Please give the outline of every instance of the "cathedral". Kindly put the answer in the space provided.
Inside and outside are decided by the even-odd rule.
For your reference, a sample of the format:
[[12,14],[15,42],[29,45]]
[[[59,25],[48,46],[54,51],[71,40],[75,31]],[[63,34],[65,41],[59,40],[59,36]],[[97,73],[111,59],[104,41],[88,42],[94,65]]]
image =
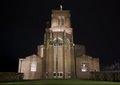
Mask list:
[[83,79],[90,78],[90,73],[95,71],[98,72],[100,71],[99,62],[99,58],[96,58],[86,55],[85,50],[85,46],[81,45],[78,45],[74,44],[73,39],[73,29],[71,26],[71,19],[70,11],[68,10],[63,10],[61,5],[60,10],[52,10],[51,19],[51,26],[46,28],[45,30],[44,39],[44,44],[42,45],[38,45],[37,48],[37,53],[26,57],[27,58],[20,58],[19,61],[19,65],[18,72],[24,74],[24,79],[66,79],[79,78]]

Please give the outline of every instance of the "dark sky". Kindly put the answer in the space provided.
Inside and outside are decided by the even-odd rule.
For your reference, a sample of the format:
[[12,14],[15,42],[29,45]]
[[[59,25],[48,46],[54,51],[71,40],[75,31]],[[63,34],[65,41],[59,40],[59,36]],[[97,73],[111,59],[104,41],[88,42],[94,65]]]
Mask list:
[[74,43],[77,44],[82,44],[86,46],[86,51],[87,54],[95,57],[99,57],[102,64],[107,65],[109,65],[115,62],[120,62],[120,30],[119,32],[120,26],[120,8],[119,4],[117,0],[60,0],[9,0],[2,0],[0,3],[1,14],[0,18],[1,22],[0,27],[0,71],[17,71],[18,67],[18,59],[20,58],[24,58],[32,54],[36,54],[36,49],[38,44],[43,44],[44,37],[43,36],[45,31],[46,25],[46,21],[50,21],[52,8],[53,9],[59,9],[59,5],[61,4],[63,5],[63,9],[67,9],[71,11],[71,19],[74,36]]

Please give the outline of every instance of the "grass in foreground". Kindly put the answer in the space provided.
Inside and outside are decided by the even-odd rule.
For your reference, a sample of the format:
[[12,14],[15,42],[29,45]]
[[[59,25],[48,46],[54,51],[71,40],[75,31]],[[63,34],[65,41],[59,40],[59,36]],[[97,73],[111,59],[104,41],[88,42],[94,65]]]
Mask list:
[[16,82],[12,82],[0,83],[0,85],[120,85],[120,82],[111,82],[103,81],[99,81],[85,80],[79,80],[75,79],[77,80],[36,80],[32,81],[34,80],[30,81],[26,81]]

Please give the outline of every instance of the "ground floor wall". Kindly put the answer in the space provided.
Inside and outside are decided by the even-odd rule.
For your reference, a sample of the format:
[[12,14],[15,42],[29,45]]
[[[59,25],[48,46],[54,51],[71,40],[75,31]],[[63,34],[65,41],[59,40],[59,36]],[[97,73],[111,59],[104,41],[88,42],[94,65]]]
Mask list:
[[76,76],[77,78],[86,79],[90,79],[91,77],[91,72],[99,72],[100,71],[99,64],[99,59],[98,58],[94,58],[90,56],[84,55],[83,55],[79,57],[76,57]]
[[24,74],[23,79],[41,79],[42,75],[42,59],[35,55],[31,55],[33,56],[29,56],[24,59],[19,59],[19,67],[18,71],[19,73],[23,73]]
[[[49,66],[45,63],[44,58],[40,58],[39,56],[33,55],[31,56],[29,56],[24,59],[19,59],[19,70],[18,68],[19,72],[18,70],[19,73],[23,73],[24,75],[23,79],[69,79],[73,78],[88,79],[91,77],[91,72],[98,72],[100,71],[99,64],[99,60],[98,58],[94,58],[90,56],[84,55],[75,58],[73,57],[71,61],[71,70],[60,72],[56,72],[58,73],[56,74],[54,71],[54,70],[49,72],[50,69],[43,69],[48,67]],[[73,71],[75,68],[75,72],[72,73],[72,69]],[[67,60],[69,58],[65,58],[67,62]],[[49,63],[53,63],[51,60]],[[74,62],[75,64],[72,63]],[[56,76],[57,74],[58,76]],[[72,77],[73,76],[75,77]]]

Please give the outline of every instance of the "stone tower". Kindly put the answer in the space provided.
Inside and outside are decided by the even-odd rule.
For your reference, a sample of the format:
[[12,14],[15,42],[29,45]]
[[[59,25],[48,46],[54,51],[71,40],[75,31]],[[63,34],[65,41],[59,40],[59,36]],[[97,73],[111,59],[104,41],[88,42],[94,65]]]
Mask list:
[[45,78],[51,79],[55,78],[53,79],[60,79],[58,78],[64,79],[68,79],[74,77],[75,73],[75,68],[74,70],[75,64],[74,52],[73,43],[73,34],[71,26],[70,17],[71,17],[70,12],[69,10],[62,10],[62,8],[59,10],[52,10],[51,21],[51,27],[46,29],[46,32],[44,36],[44,57],[43,61],[44,63],[43,64],[45,68],[44,69]]

